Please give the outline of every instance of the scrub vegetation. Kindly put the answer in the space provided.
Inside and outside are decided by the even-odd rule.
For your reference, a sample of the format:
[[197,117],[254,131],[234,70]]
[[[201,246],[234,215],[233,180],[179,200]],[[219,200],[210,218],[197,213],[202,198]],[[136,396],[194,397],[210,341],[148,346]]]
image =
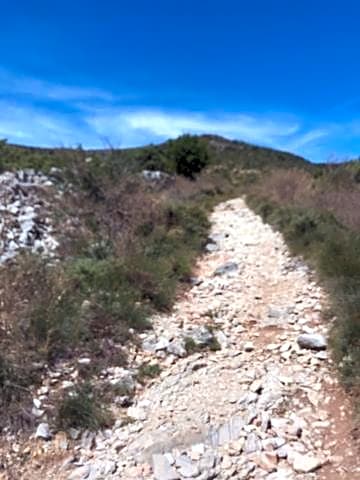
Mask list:
[[[333,352],[345,384],[354,394],[360,391],[360,201],[360,164],[358,160],[342,164],[314,165],[295,155],[212,136],[197,137],[186,135],[157,146],[123,150],[44,149],[15,146],[0,141],[0,171],[30,168],[49,174],[64,193],[53,208],[61,245],[59,261],[50,263],[39,256],[24,254],[5,267],[0,267],[1,315],[0,400],[3,424],[9,421],[9,416],[26,425],[28,418],[21,413],[31,399],[29,385],[37,381],[44,365],[78,356],[83,352],[92,352],[99,365],[126,365],[126,346],[137,341],[137,333],[151,328],[150,313],[170,310],[178,290],[189,288],[194,262],[206,243],[209,229],[208,214],[217,202],[244,194],[250,206],[268,222],[283,233],[294,254],[300,254],[315,268],[332,299],[330,315],[337,317],[332,333]],[[74,396],[62,400],[58,416],[58,424],[66,428],[77,424],[95,428],[110,421],[97,392],[91,391],[89,374]],[[142,382],[161,373],[156,367],[144,365],[139,373]],[[158,181],[149,181],[142,175],[143,170],[165,172]]]

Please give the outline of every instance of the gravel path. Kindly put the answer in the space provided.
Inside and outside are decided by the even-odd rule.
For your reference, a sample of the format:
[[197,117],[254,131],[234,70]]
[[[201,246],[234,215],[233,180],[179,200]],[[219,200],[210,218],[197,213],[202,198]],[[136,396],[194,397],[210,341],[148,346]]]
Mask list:
[[[137,396],[135,404],[128,409],[128,415],[136,420],[128,425],[117,424],[114,428],[95,438],[95,447],[87,448],[84,444],[78,453],[77,462],[62,468],[54,478],[81,479],[172,480],[194,478],[201,480],[217,479],[322,480],[360,480],[360,466],[351,436],[351,408],[338,383],[326,346],[327,326],[321,315],[327,299],[311,273],[301,261],[291,258],[282,238],[246,207],[242,198],[219,204],[212,214],[212,242],[207,246],[208,252],[197,262],[195,286],[176,303],[171,315],[158,316],[153,319],[155,333],[142,337],[147,350],[138,350],[136,361],[152,360],[161,363],[162,373]],[[183,351],[184,336],[214,347],[214,337],[222,349],[215,351],[206,350],[185,356]]]

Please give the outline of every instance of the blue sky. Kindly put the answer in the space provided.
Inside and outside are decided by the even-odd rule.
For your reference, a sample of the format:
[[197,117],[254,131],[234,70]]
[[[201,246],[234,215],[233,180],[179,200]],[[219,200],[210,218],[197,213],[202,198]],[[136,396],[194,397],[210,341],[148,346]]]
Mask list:
[[164,1],[56,0],[52,1],[18,0],[14,2],[2,2],[0,41],[0,137],[15,143],[48,146],[72,146],[80,143],[90,148],[109,144],[117,147],[133,146],[160,141],[186,132],[211,133],[295,152],[315,161],[360,156],[360,3],[347,0],[221,0]]

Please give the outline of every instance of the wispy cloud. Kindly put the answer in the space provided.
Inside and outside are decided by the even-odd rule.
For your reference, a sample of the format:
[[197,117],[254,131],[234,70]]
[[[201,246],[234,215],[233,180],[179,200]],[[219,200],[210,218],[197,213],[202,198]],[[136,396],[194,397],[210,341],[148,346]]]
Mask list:
[[185,133],[201,134],[205,133],[222,135],[231,138],[264,144],[275,145],[278,141],[296,133],[300,126],[295,122],[288,123],[254,116],[239,114],[227,115],[214,115],[203,113],[166,111],[157,109],[148,109],[140,108],[133,110],[121,110],[113,108],[99,111],[87,116],[86,120],[90,127],[100,135],[107,135],[112,138],[127,139],[127,143],[133,144],[146,138],[164,139],[173,138]]
[[0,137],[7,138],[12,142],[46,146],[73,145],[82,144],[86,147],[99,147],[104,145],[104,138],[108,139],[113,146],[130,147],[159,142],[187,133],[200,134],[206,133],[219,135],[248,142],[301,153],[306,153],[316,145],[316,141],[326,136],[328,132],[324,129],[318,129],[303,131],[300,122],[267,118],[262,116],[238,114],[217,114],[170,111],[137,107],[130,110],[118,106],[94,109],[90,105],[77,110],[72,110],[70,114],[60,112],[55,109],[0,100]]
[[6,92],[7,95],[23,95],[38,99],[57,101],[94,100],[98,100],[108,102],[117,100],[113,94],[102,89],[76,86],[72,85],[56,84],[42,80],[26,76],[16,75],[4,69],[0,69],[0,92]]
[[49,146],[72,145],[76,145],[81,139],[85,142],[91,142],[92,140],[90,133],[85,125],[84,125],[75,118],[69,118],[64,115],[59,114],[46,109],[34,108],[28,105],[26,106],[17,105],[4,101],[0,101],[0,138],[6,138],[10,141],[16,143],[21,143],[29,145]]
[[315,160],[324,160],[331,154],[344,157],[354,152],[358,146],[360,152],[360,120],[354,119],[345,124],[340,122],[310,122],[292,115],[253,113],[227,113],[197,112],[190,110],[179,111],[168,108],[134,105],[129,108],[129,96],[124,104],[124,96],[97,88],[56,84],[45,81],[17,76],[0,68],[0,138],[7,138],[10,142],[45,146],[76,145],[80,143],[86,147],[97,147],[104,146],[104,137],[115,146],[129,147],[159,142],[186,133],[200,134],[205,133],[222,135],[229,138],[291,151]]
[[290,150],[296,151],[307,146],[316,142],[320,139],[327,137],[331,133],[331,129],[321,128],[317,128],[303,133],[296,137],[287,144],[287,148]]

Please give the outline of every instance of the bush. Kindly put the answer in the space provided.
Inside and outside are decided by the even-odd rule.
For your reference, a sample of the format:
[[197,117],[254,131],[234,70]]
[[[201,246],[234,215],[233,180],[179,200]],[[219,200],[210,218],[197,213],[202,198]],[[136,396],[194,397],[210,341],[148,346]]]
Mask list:
[[185,206],[181,204],[169,204],[164,207],[163,214],[157,225],[145,224],[139,226],[138,231],[139,251],[127,259],[126,266],[128,278],[132,285],[136,285],[141,294],[142,299],[149,301],[156,309],[164,309],[170,307],[174,299],[177,285],[179,281],[187,281],[191,274],[192,262],[205,243],[208,235],[209,223],[205,212],[197,206],[191,205]]
[[61,266],[57,267],[49,266],[40,258],[33,259],[33,269],[34,279],[33,294],[29,308],[29,331],[30,337],[38,352],[43,355],[49,360],[53,360],[57,356],[75,347],[86,333],[86,326],[81,315],[81,301],[71,280],[67,277],[66,273]]
[[140,382],[144,382],[147,378],[153,379],[159,376],[161,372],[161,367],[157,364],[148,364],[144,363],[139,366],[137,377]]
[[176,172],[176,166],[174,160],[170,158],[167,154],[166,150],[160,147],[151,146],[145,148],[141,154],[140,161],[142,168],[148,170],[156,170],[165,172],[171,174]]
[[360,237],[349,232],[337,231],[339,232],[333,231],[327,238],[319,255],[319,266],[321,273],[327,277],[336,277],[340,282],[343,278],[347,278],[350,280],[359,278],[360,274]]
[[195,249],[201,249],[204,245],[207,239],[207,236],[210,226],[206,211],[197,205],[191,203],[186,205],[178,204],[169,205],[166,211],[167,223],[168,229],[181,227],[182,231],[181,234],[182,236],[181,241],[185,242],[185,244]]
[[[254,196],[247,196],[247,203],[267,222],[271,224],[281,231],[293,252],[302,254],[309,259],[320,252],[328,242],[330,237],[336,232],[341,232],[342,228],[332,214],[312,209],[278,205],[265,199]],[[313,250],[320,250],[315,252]]]
[[199,347],[192,337],[187,336],[184,340],[185,342],[185,349],[188,355],[190,355],[199,351]]
[[88,258],[79,258],[70,264],[68,273],[84,299],[91,299],[91,308],[88,314],[89,327],[92,334],[103,332],[102,336],[107,333],[119,340],[124,339],[126,332],[130,327],[140,331],[149,328],[149,324],[146,319],[147,311],[139,302],[141,298],[138,286],[130,281],[128,277],[127,267],[123,260],[114,257],[110,257],[104,260],[99,260]]
[[86,348],[86,344],[91,344],[91,350],[97,350],[96,343],[101,343],[101,338],[111,337],[116,341],[125,342],[131,338],[129,328],[141,331],[150,327],[147,319],[148,309],[140,303],[141,293],[137,285],[131,284],[126,267],[121,259],[110,257],[106,259],[80,258],[69,260],[62,265],[50,266],[36,256],[24,266],[31,275],[23,279],[27,284],[27,291],[22,293],[28,298],[24,314],[27,319],[27,326],[23,341],[34,348],[38,355],[52,361],[65,354],[73,354],[77,349]]
[[360,281],[359,277],[351,279],[345,277],[336,281],[331,287],[332,297],[333,298],[332,307],[333,312],[336,316],[336,322],[333,328],[331,338],[331,342],[335,358],[340,366],[340,370],[346,385],[356,387],[355,393],[360,393],[360,317],[359,313],[360,309]]
[[198,137],[189,135],[183,135],[177,139],[169,142],[166,150],[170,159],[174,162],[176,173],[177,173],[191,179],[195,178],[196,174],[200,173],[210,162],[210,158],[206,143]]
[[27,352],[16,352],[17,357],[13,358],[8,355],[1,353],[0,358],[0,429],[7,427],[11,427],[14,431],[24,428],[33,428],[33,420],[29,413],[32,404],[31,385],[35,383],[40,379],[38,373],[34,368],[27,355]]
[[204,345],[199,344],[191,337],[187,336],[184,340],[185,340],[185,349],[188,355],[206,350],[209,350],[214,352],[220,350],[221,350],[221,346],[216,337],[214,336],[213,336],[208,344]]
[[0,357],[0,403],[3,408],[7,408],[10,404],[19,400],[23,392],[29,384],[30,379],[27,377],[27,373],[20,367],[15,365],[2,355]]
[[110,413],[105,409],[101,403],[97,393],[93,389],[90,384],[86,383],[77,387],[75,391],[69,393],[62,399],[58,407],[57,418],[57,425],[59,429],[67,430],[70,428],[82,428],[94,431],[111,425],[112,421]]
[[176,262],[178,257],[178,253],[174,253],[173,258],[168,257],[165,252],[160,252],[156,256],[155,252],[159,246],[155,242],[150,245],[145,253],[128,259],[127,264],[127,275],[130,283],[136,285],[138,290],[140,299],[146,303],[157,309],[163,310],[170,307],[174,298],[177,282],[180,278],[174,268]]

